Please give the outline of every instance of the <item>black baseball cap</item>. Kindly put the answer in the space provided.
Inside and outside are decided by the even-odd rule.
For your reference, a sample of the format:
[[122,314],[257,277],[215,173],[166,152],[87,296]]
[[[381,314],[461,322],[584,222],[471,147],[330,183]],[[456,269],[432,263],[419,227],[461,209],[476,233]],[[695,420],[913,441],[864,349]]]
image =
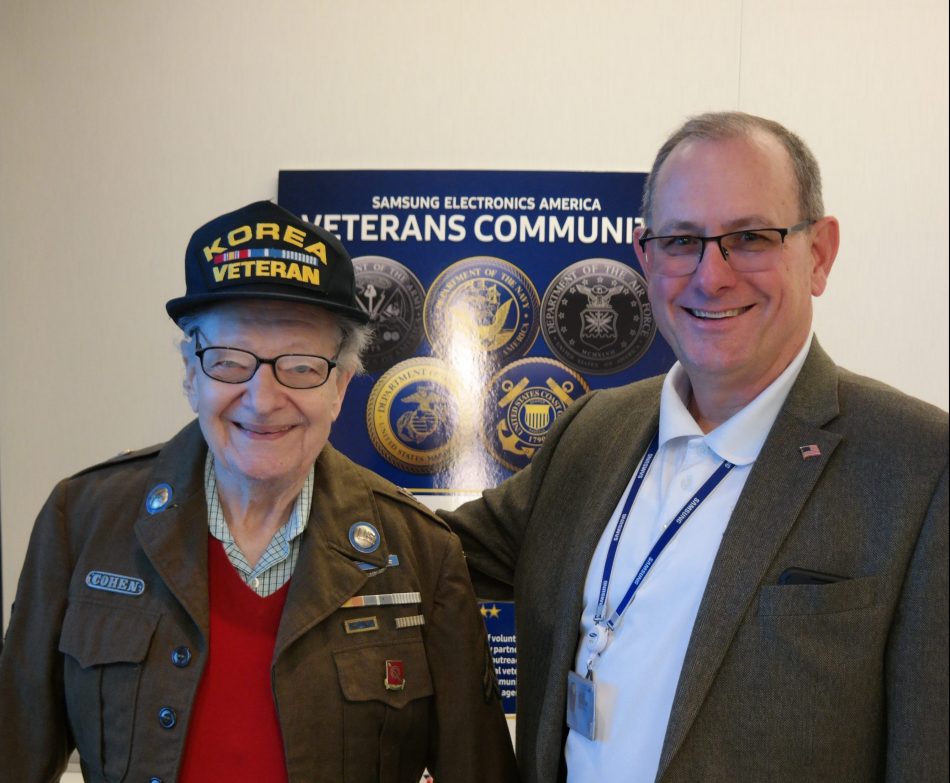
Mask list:
[[341,242],[327,231],[302,220],[291,212],[269,201],[258,201],[212,220],[195,231],[187,247],[185,258],[186,294],[165,303],[168,314],[174,320],[205,305],[221,301],[251,299],[271,299],[317,305],[365,324],[370,316],[359,306],[355,293],[355,276],[351,258]]

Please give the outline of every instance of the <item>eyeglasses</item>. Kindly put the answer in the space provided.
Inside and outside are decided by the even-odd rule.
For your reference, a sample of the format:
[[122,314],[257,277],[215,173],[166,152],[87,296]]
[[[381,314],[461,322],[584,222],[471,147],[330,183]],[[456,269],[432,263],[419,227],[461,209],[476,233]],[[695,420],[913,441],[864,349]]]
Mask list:
[[731,268],[737,272],[749,272],[764,271],[772,266],[779,250],[783,247],[786,236],[803,230],[814,224],[815,220],[807,220],[787,228],[766,228],[746,229],[715,236],[697,236],[684,234],[664,236],[642,236],[638,242],[645,253],[649,253],[654,272],[659,275],[673,277],[692,275],[701,262],[707,242],[715,242]]
[[276,379],[283,386],[294,389],[310,389],[319,387],[325,384],[337,362],[318,355],[294,354],[286,354],[267,359],[259,357],[248,351],[229,347],[217,346],[200,347],[199,334],[195,333],[196,345],[195,354],[199,359],[203,373],[214,380],[230,384],[238,384],[247,382],[252,379],[262,364],[271,365]]

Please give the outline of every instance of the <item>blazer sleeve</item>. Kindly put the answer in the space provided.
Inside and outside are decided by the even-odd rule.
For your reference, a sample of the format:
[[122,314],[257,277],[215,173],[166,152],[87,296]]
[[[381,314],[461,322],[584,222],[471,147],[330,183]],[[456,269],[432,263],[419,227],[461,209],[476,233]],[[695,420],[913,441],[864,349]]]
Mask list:
[[543,484],[547,469],[564,433],[597,392],[591,392],[579,399],[557,418],[543,445],[529,465],[495,488],[486,489],[481,497],[467,503],[452,511],[439,510],[438,514],[445,520],[461,540],[472,581],[479,597],[505,601],[511,598],[519,553],[537,496]]
[[40,513],[32,532],[0,661],[0,783],[40,783],[59,780],[74,744],[68,729],[64,693],[62,656],[59,652],[59,637],[67,601],[68,587],[73,568],[70,561],[65,511],[66,483],[60,483]]
[[886,656],[887,741],[886,780],[890,783],[901,781],[946,781],[950,772],[948,768],[948,619],[948,474],[946,466],[939,480],[907,571],[893,621]]
[[512,741],[502,709],[488,646],[485,627],[477,607],[458,540],[454,535],[447,535],[432,610],[425,626],[426,648],[435,692],[435,724],[431,729],[430,770],[436,781],[513,783],[518,780]]

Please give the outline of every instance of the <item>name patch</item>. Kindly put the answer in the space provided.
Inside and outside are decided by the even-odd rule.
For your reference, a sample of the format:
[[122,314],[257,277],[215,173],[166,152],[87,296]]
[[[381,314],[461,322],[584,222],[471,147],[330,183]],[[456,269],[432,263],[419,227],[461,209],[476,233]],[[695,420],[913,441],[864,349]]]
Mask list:
[[137,578],[99,571],[90,571],[84,581],[89,588],[134,596],[141,595],[145,589],[145,584],[143,580]]

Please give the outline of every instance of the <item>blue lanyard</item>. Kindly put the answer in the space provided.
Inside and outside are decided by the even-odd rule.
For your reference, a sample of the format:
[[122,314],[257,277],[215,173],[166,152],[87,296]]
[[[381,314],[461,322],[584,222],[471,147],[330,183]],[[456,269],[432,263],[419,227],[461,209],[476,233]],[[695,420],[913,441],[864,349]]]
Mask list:
[[[620,515],[607,553],[598,602],[594,617],[595,629],[590,635],[594,635],[598,626],[605,627],[610,633],[615,629],[637,590],[667,545],[701,504],[721,482],[733,467],[733,463],[723,461],[709,478],[683,507],[656,542],[644,561],[618,606],[605,622],[606,601],[614,560],[621,536],[633,504],[659,448],[659,433],[651,442],[641,464]],[[597,652],[601,652],[606,641],[604,636],[604,644]]]

